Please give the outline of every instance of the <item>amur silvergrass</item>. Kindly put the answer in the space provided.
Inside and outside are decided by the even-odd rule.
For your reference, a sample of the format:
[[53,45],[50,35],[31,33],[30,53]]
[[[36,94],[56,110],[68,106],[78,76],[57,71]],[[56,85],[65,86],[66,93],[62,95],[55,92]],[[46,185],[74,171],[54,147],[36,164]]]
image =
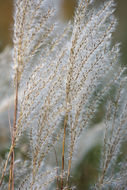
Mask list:
[[[80,0],[77,2],[73,20],[64,25],[58,18],[59,14],[55,4],[60,2],[49,0],[14,0],[15,7],[14,22],[14,40],[13,59],[14,65],[15,105],[12,135],[12,143],[6,160],[2,168],[0,186],[1,190],[8,189],[34,190],[59,189],[63,190],[75,189],[71,184],[71,170],[74,166],[74,161],[76,158],[76,152],[80,145],[80,137],[85,129],[89,128],[91,120],[94,116],[100,101],[106,96],[110,99],[106,104],[107,108],[105,120],[106,126],[104,129],[104,146],[101,151],[102,155],[100,173],[95,186],[91,185],[91,189],[115,189],[127,189],[127,162],[118,160],[123,142],[127,139],[126,136],[127,103],[126,98],[126,82],[125,69],[119,65],[119,44],[112,46],[111,41],[111,37],[112,33],[115,29],[117,22],[113,14],[115,5],[113,0],[107,0],[98,7],[95,8],[95,0]],[[24,166],[23,165],[16,167],[18,163],[15,159],[15,147],[25,130],[28,132],[30,141],[30,151],[31,159],[29,164]],[[56,157],[56,166],[51,166],[46,162],[54,149]],[[62,147],[61,161],[58,165],[58,159],[57,151],[58,143]],[[114,93],[114,97],[110,98],[109,93],[114,85],[115,88]],[[23,91],[23,96],[19,96],[19,91]],[[120,165],[120,170],[116,169],[116,165]],[[5,177],[8,175],[8,183]],[[18,185],[15,181],[18,180]]]

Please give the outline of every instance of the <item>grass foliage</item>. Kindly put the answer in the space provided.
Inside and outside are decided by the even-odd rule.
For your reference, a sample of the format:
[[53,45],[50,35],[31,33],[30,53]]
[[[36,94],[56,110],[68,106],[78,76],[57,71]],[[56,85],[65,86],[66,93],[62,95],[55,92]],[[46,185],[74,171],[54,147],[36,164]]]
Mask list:
[[[105,107],[106,111],[103,128],[104,134],[103,140],[104,142],[101,151],[100,172],[97,180],[94,186],[90,185],[92,189],[102,190],[115,189],[126,189],[127,165],[125,159],[118,161],[123,142],[126,141],[127,130],[126,123],[127,114],[126,83],[125,68],[121,67],[119,63],[119,44],[112,45],[111,41],[112,35],[116,27],[117,21],[113,14],[115,7],[114,0],[107,0],[99,6],[95,8],[95,2],[92,0],[79,0],[77,4],[73,20],[65,24],[58,19],[59,13],[55,1],[47,0],[18,0],[14,2],[15,7],[14,22],[14,47],[13,51],[15,98],[15,104],[13,124],[11,128],[11,135],[12,143],[8,154],[4,162],[1,166],[1,178],[0,185],[1,189],[29,189],[33,190],[58,189],[64,190],[77,188],[71,185],[71,174],[72,170],[75,166],[76,155],[77,151],[80,147],[80,138],[86,129],[89,129],[91,121],[94,117],[100,103],[106,96]],[[27,132],[30,142],[30,148],[29,153],[31,158],[29,162],[24,164],[19,161],[15,160],[15,148],[25,131]],[[51,155],[52,156],[51,152],[55,152],[56,164],[51,166],[47,161]],[[58,163],[58,146],[61,147],[60,159]],[[21,97],[19,91],[24,91]],[[114,92],[110,92],[114,86]],[[115,165],[120,165],[117,169]]]

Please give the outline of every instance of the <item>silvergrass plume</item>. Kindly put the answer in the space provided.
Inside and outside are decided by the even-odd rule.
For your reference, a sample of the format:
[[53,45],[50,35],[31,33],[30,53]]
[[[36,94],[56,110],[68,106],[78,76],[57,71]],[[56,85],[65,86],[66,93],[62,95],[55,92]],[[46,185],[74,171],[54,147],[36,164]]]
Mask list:
[[[122,101],[126,78],[123,74],[125,69],[120,67],[119,63],[119,43],[112,47],[111,42],[111,36],[115,29],[117,23],[116,19],[113,15],[115,5],[113,0],[107,0],[100,6],[96,8],[94,0],[79,0],[75,12],[73,23],[71,21],[64,25],[58,18],[58,12],[52,0],[17,0],[15,3],[14,28],[14,43],[13,58],[15,74],[14,80],[15,88],[15,110],[12,137],[12,144],[6,161],[3,170],[0,185],[2,185],[10,157],[11,157],[10,175],[8,188],[13,190],[14,188],[21,189],[56,189],[54,181],[57,181],[57,189],[71,189],[70,182],[71,168],[74,167],[73,162],[76,157],[76,152],[79,147],[80,137],[85,129],[89,128],[91,120],[94,116],[99,103],[112,87],[112,85],[117,84],[118,90],[114,104],[110,102],[107,112],[107,116],[104,139],[104,151],[102,148],[102,160],[100,176],[94,188],[92,189],[106,189],[107,185],[113,188],[117,187],[117,175],[111,176],[110,171],[115,167],[112,163],[116,161],[118,157],[120,148],[123,141],[123,136],[126,140],[125,132],[126,122],[126,103]],[[14,148],[18,142],[20,137],[26,129],[28,133],[30,141],[31,166],[29,171],[21,182],[19,187],[15,187],[15,173]],[[61,160],[61,165],[52,167],[46,164],[46,160],[55,147],[61,142],[62,151]],[[123,187],[125,187],[124,173],[118,181],[123,181]],[[100,84],[104,85],[99,92],[97,89]],[[23,89],[23,96],[19,97],[19,91]],[[110,72],[112,76],[106,79]],[[96,90],[96,97],[93,96]]]

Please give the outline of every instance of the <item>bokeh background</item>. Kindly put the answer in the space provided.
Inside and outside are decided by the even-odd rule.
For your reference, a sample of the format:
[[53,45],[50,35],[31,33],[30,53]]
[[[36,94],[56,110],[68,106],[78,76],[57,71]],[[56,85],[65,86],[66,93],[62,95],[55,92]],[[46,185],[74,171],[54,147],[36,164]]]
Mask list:
[[[3,91],[4,84],[8,85],[8,89],[12,86],[9,82],[11,77],[8,78],[8,70],[11,66],[12,62],[11,57],[11,47],[13,47],[13,10],[14,12],[13,0],[0,0],[0,55],[1,53],[0,62],[0,74],[5,82],[0,85],[0,107],[3,103],[4,98],[2,97],[7,97],[11,96],[11,92]],[[98,142],[96,146],[91,146],[92,148],[85,152],[81,158],[75,169],[74,176],[72,183],[77,185],[77,189],[82,190],[88,190],[89,186],[97,177],[99,167],[100,149],[100,145]],[[116,9],[115,13],[117,17],[118,21],[118,25],[116,30],[113,36],[113,41],[121,42],[121,64],[127,65],[127,0],[116,0]],[[8,150],[8,146],[10,142],[9,126],[8,117],[8,110],[6,105],[6,109],[3,109],[3,113],[0,109],[0,157],[4,157]],[[62,17],[61,21],[64,22],[68,21],[69,19],[73,19],[74,11],[76,4],[76,0],[61,0],[61,4],[60,11]],[[22,139],[20,143],[21,145],[19,149],[17,147],[17,157],[21,157],[25,160],[29,159],[26,153],[29,146],[28,142],[27,138]],[[98,124],[101,120],[103,113],[103,107],[98,112],[97,118],[94,122]],[[3,59],[6,58],[8,61],[7,65],[4,65]],[[99,4],[103,0],[94,0]],[[2,68],[7,71],[2,75]],[[96,138],[101,138],[98,134]],[[88,149],[88,147],[85,148]]]

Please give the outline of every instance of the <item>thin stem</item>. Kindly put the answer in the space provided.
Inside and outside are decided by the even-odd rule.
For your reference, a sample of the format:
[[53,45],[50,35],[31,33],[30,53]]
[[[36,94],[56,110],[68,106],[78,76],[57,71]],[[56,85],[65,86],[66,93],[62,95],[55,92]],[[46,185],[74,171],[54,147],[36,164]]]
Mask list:
[[10,166],[10,170],[9,179],[8,190],[12,189],[11,188],[11,183],[12,175],[11,168],[11,164]]
[[[18,100],[18,69],[16,72],[16,77],[15,84],[16,82],[15,89],[15,98],[14,113],[13,128],[12,138],[12,142],[13,148],[15,144],[15,136],[16,126],[17,114]],[[11,183],[11,189],[14,190],[14,148],[13,149],[11,155],[11,165],[10,170],[9,183]],[[9,186],[9,190],[10,190],[10,184]]]
[[6,170],[9,160],[10,157],[13,151],[14,147],[14,146],[11,145],[10,151],[9,151],[7,159],[5,163],[3,171],[0,182],[0,187],[1,187],[4,177]]
[[68,118],[68,114],[66,114],[64,121],[64,134],[63,139],[62,152],[62,170],[61,183],[61,190],[63,190],[63,176],[64,168],[64,164],[65,150],[65,145],[66,135],[66,131]]
[[16,92],[15,97],[15,107],[14,116],[13,129],[13,137],[14,139],[16,129],[16,125],[17,115],[18,101],[18,70],[16,73],[16,84],[15,89],[16,87],[15,94]]
[[[10,190],[11,186],[12,183],[12,190],[14,190],[14,155],[15,139],[16,125],[17,115],[18,99],[18,69],[16,72],[16,79],[15,94],[15,101],[14,116],[12,134],[12,142],[9,153],[8,154],[7,160],[6,160],[3,171],[0,182],[0,188],[1,186],[2,185],[6,170],[9,160],[10,156],[11,158],[11,162],[10,171],[9,182],[10,186],[9,184],[8,189]],[[9,126],[10,128],[10,123]]]

